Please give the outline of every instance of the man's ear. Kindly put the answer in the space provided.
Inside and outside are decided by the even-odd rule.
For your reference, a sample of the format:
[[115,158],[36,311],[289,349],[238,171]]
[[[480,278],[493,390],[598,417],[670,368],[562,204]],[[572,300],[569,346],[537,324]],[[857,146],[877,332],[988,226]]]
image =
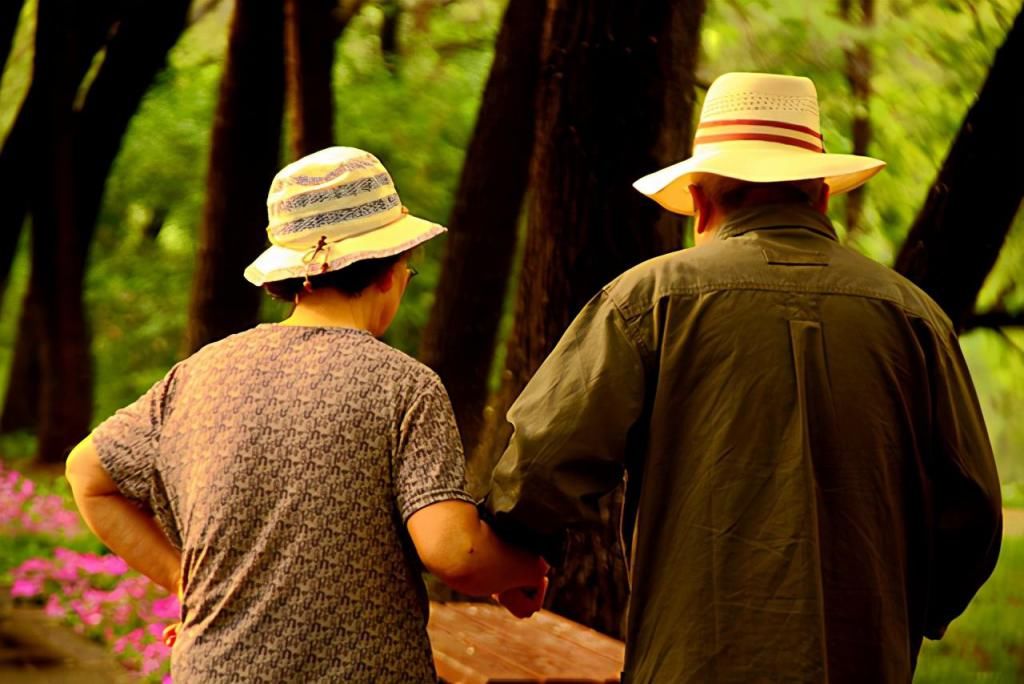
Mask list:
[[830,190],[828,184],[824,182],[821,185],[819,197],[815,203],[814,208],[823,214],[827,214],[830,198]]
[[712,209],[706,195],[701,187],[696,184],[692,184],[688,187],[695,209],[695,229],[696,233],[701,234],[707,229],[711,217]]

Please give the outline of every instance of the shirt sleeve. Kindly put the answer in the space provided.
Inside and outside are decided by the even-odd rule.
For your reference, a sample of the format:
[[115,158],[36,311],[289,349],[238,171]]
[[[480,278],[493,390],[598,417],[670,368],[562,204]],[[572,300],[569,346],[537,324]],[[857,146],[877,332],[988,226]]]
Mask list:
[[171,400],[177,365],[169,373],[132,404],[121,409],[98,426],[92,433],[92,441],[97,451],[101,464],[114,482],[121,494],[154,512],[164,508],[163,502],[153,499],[162,490],[157,469],[160,433]]
[[1001,495],[995,462],[977,396],[958,342],[950,331],[945,344],[939,343],[932,367],[933,430],[929,473],[933,489],[933,552],[931,572],[932,579],[925,636],[932,638],[941,637],[949,623],[963,612],[974,595],[993,571],[1000,549],[1002,526]]
[[494,469],[484,506],[495,527],[505,536],[556,560],[566,527],[581,524],[600,524],[599,500],[623,481],[628,436],[643,410],[645,386],[644,367],[637,343],[627,334],[625,320],[607,293],[603,292],[585,306],[509,410],[508,419],[514,428],[510,443]]
[[431,372],[417,392],[402,418],[394,466],[396,499],[398,509],[404,524],[417,511],[431,504],[452,500],[476,503],[466,491],[465,462],[460,437],[448,395],[439,378]]

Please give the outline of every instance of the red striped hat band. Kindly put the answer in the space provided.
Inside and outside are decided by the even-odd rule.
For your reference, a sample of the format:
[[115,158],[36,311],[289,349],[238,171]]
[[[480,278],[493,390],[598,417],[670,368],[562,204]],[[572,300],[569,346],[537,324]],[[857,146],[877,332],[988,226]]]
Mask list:
[[[794,131],[823,140],[823,136],[817,131],[808,127],[789,123],[769,120],[751,119],[734,119],[703,122],[698,126],[698,131],[694,141],[694,145],[732,141],[741,141],[752,140],[770,142],[788,145],[821,153],[825,152],[823,144],[817,144],[786,135],[782,131]],[[723,126],[745,126],[773,127],[781,130],[779,134],[773,134],[753,132],[718,134],[701,134],[701,129]]]

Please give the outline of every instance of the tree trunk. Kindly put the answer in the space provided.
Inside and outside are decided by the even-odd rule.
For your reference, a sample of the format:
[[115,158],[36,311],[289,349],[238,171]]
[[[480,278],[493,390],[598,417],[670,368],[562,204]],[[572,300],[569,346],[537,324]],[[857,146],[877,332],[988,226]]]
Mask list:
[[204,211],[192,293],[186,348],[192,353],[208,343],[253,326],[258,320],[261,291],[243,279],[244,268],[262,251],[266,238],[260,226],[266,224],[265,197],[279,163],[279,145],[284,94],[283,43],[283,4],[264,0],[237,0],[232,18],[227,59],[221,85],[213,133]]
[[973,311],[978,294],[997,257],[1024,197],[1024,170],[1017,164],[1007,164],[1008,145],[1020,138],[1020,122],[1024,120],[1024,91],[1020,86],[1020,74],[1024,72],[1024,11],[1020,11],[996,55],[984,84],[966,116],[924,204],[896,259],[895,268],[927,291],[947,313],[958,330],[963,328]]
[[496,340],[517,241],[517,227],[527,180],[534,133],[536,89],[539,73],[540,45],[546,8],[544,0],[520,0],[509,3],[497,41],[494,59],[482,99],[474,132],[465,156],[459,186],[448,225],[447,245],[432,312],[421,339],[420,358],[440,375],[450,395],[466,453],[470,453],[479,438]]
[[77,255],[80,248],[74,215],[73,100],[77,87],[76,54],[81,54],[80,36],[76,30],[78,10],[59,0],[39,0],[33,81],[39,89],[39,100],[31,123],[37,181],[29,188],[32,210],[32,252],[30,289],[37,298],[40,367],[39,396],[40,401],[38,459],[44,462],[60,462],[71,447],[87,433],[91,420],[92,365],[80,288],[83,260]]
[[24,0],[5,0],[0,6],[0,74],[2,74],[7,62],[17,28]]
[[292,161],[332,145],[334,109],[331,77],[334,60],[334,43],[336,38],[331,21],[334,4],[333,0],[285,0],[286,81],[289,129],[289,149]]
[[[851,127],[853,145],[852,154],[867,156],[871,138],[870,104],[871,92],[871,78],[873,71],[873,60],[870,46],[862,39],[857,39],[852,48],[845,50],[846,68],[846,75],[853,97],[853,115]],[[846,226],[849,235],[860,228],[866,189],[865,185],[848,192],[846,199]],[[859,22],[864,29],[871,29],[874,25],[875,0],[859,0],[860,17]],[[841,0],[840,7],[842,18],[853,25],[855,19],[851,0]]]
[[[513,331],[509,342],[505,381],[495,403],[495,414],[501,417],[583,304],[619,273],[644,260],[681,246],[681,222],[630,187],[634,179],[684,157],[690,141],[697,55],[704,0],[550,0],[545,39],[536,137],[531,170],[528,228]],[[627,591],[620,552],[616,548],[614,504],[611,496],[604,501],[607,524],[603,529],[574,534],[567,562],[553,582],[547,605],[560,613],[611,634],[620,635]],[[493,421],[478,452],[491,463],[507,442],[510,427],[503,421]]]

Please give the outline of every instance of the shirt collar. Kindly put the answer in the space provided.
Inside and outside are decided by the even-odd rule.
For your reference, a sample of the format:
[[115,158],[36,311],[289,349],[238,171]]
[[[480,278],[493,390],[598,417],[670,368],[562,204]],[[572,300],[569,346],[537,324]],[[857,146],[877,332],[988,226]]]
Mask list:
[[726,239],[738,236],[754,230],[778,228],[804,228],[820,234],[833,240],[838,241],[836,232],[827,216],[812,208],[796,204],[770,204],[740,209],[730,214],[716,232],[719,239]]

